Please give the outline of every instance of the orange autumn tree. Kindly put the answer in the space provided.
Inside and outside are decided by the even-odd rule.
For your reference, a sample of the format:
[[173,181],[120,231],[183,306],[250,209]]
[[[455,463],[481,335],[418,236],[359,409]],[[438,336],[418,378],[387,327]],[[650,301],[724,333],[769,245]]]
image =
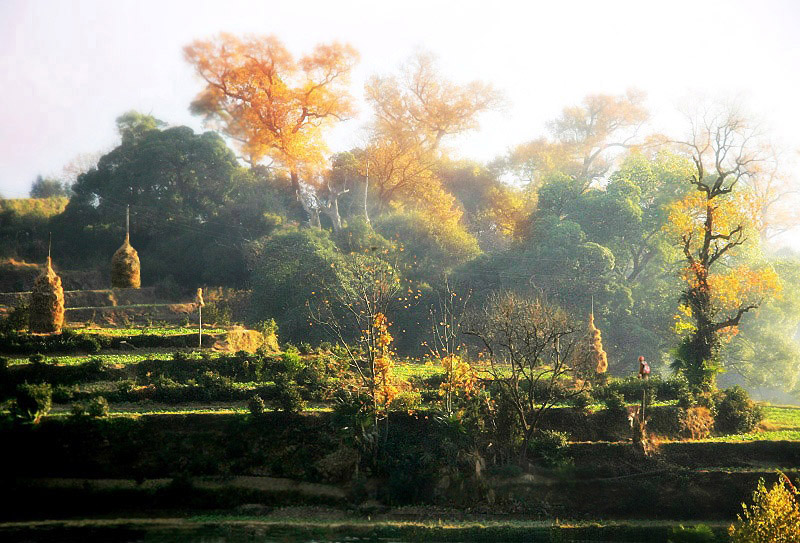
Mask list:
[[760,306],[764,300],[780,291],[780,284],[775,271],[768,267],[756,268],[736,262],[736,251],[757,235],[753,222],[753,199],[747,192],[739,190],[741,182],[754,174],[761,159],[753,150],[754,132],[743,118],[731,110],[706,112],[692,123],[692,139],[682,144],[688,148],[695,168],[689,181],[697,189],[684,199],[671,205],[665,228],[677,242],[685,261],[681,274],[684,284],[677,327],[685,336],[677,351],[675,368],[682,372],[696,390],[707,391],[715,387],[715,375],[720,371],[719,350],[726,338],[735,334],[744,315]]
[[243,38],[224,33],[211,40],[198,40],[184,48],[185,57],[207,84],[191,104],[191,110],[240,144],[243,153],[252,165],[267,158],[288,173],[293,187],[314,224],[318,224],[319,207],[303,197],[304,188],[320,184],[321,174],[326,164],[327,149],[323,138],[325,131],[338,121],[346,119],[354,113],[353,100],[349,92],[350,73],[359,55],[351,46],[337,43],[317,45],[311,53],[296,60],[275,36],[247,36]]
[[373,319],[371,334],[374,339],[374,347],[375,355],[372,368],[374,387],[373,396],[375,400],[376,413],[385,414],[393,401],[400,391],[393,373],[393,365],[391,345],[393,338],[388,330],[389,323],[387,317],[382,313],[377,313]]
[[444,190],[437,172],[440,161],[447,155],[442,145],[451,137],[477,128],[479,115],[502,105],[500,95],[489,85],[476,81],[461,85],[445,80],[438,72],[434,56],[421,52],[404,65],[399,76],[372,76],[365,86],[366,98],[374,113],[371,129],[371,138],[361,158],[363,164],[360,169],[365,173],[369,167],[369,188],[381,211],[392,205],[409,204],[426,212],[440,221],[459,221],[461,213],[455,209],[455,199]]

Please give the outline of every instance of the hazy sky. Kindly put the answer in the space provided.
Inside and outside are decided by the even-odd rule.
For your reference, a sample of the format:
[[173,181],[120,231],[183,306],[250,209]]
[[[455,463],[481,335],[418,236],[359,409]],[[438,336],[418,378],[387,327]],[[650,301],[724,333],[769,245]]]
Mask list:
[[[555,1],[368,1],[145,1],[29,1],[0,0],[0,195],[24,198],[36,174],[57,174],[77,154],[108,150],[116,144],[115,117],[133,108],[171,123],[202,127],[188,112],[188,104],[202,86],[182,57],[182,47],[194,39],[209,37],[219,32],[275,34],[298,56],[321,41],[348,41],[360,51],[362,58],[354,77],[353,92],[361,97],[364,79],[372,73],[390,73],[419,47],[437,54],[444,74],[457,81],[485,79],[504,92],[510,105],[505,112],[486,115],[481,130],[456,142],[459,155],[485,161],[505,152],[508,147],[544,134],[544,123],[589,93],[620,93],[630,86],[646,91],[656,128],[676,130],[675,108],[683,97],[696,92],[742,96],[754,113],[766,119],[783,145],[800,150],[800,2],[794,1]],[[343,124],[330,138],[333,151],[356,145],[368,111],[362,107],[362,117]]]

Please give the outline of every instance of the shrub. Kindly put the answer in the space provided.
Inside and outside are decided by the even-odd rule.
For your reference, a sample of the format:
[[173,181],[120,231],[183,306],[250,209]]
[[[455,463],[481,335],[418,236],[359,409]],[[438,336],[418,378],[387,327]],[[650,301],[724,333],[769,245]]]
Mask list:
[[15,410],[17,416],[27,421],[38,423],[41,417],[45,415],[50,411],[52,404],[52,388],[50,384],[25,384],[17,386]]
[[752,432],[763,418],[763,412],[760,406],[756,405],[749,397],[748,393],[741,387],[737,385],[724,391],[717,405],[717,413],[715,419],[717,430],[722,433],[731,433],[738,434]]
[[52,401],[56,403],[63,404],[67,403],[73,399],[74,393],[74,387],[67,386],[63,385],[57,385],[53,390],[52,397]]
[[609,391],[605,396],[603,401],[605,405],[607,410],[614,413],[621,413],[626,411],[626,407],[625,398],[619,392],[613,391]]
[[568,401],[570,405],[576,409],[583,411],[587,409],[593,402],[593,398],[588,391],[585,390],[571,396]]
[[697,406],[689,408],[686,412],[685,423],[686,429],[692,439],[704,439],[709,437],[714,426],[714,419],[709,409],[705,407]]
[[710,527],[706,525],[701,524],[692,527],[688,527],[681,526],[673,528],[666,543],[714,543],[716,540],[714,533]]
[[37,353],[29,356],[28,359],[33,365],[43,364],[45,360],[45,357],[41,354]]
[[800,541],[800,508],[798,491],[782,472],[780,482],[775,483],[771,489],[767,491],[763,478],[759,481],[757,489],[753,495],[753,503],[750,507],[742,503],[743,515],[737,516],[737,522],[730,526],[729,532],[731,543],[792,543]]
[[263,414],[265,410],[266,406],[264,400],[258,395],[254,395],[248,399],[247,405],[251,415],[255,416],[259,416]]
[[77,402],[72,404],[71,409],[71,416],[76,419],[81,419],[87,415],[86,406],[83,402]]
[[14,307],[0,323],[0,332],[19,331],[26,328],[29,320],[29,309],[27,305],[23,304]]
[[288,413],[299,413],[304,409],[305,404],[299,391],[297,385],[283,374],[277,374],[274,380],[275,387],[270,395],[269,400],[270,405],[276,409]]
[[101,358],[97,357],[93,357],[85,364],[86,366],[87,373],[94,374],[99,374],[106,370],[109,365]]
[[528,447],[531,454],[545,465],[551,467],[556,467],[568,463],[569,459],[567,455],[568,437],[565,432],[561,432],[549,430],[545,430],[540,432],[529,442]]
[[89,416],[95,418],[102,418],[108,416],[109,410],[109,404],[105,397],[101,396],[97,396],[88,400],[86,407],[86,411]]
[[409,412],[419,408],[422,402],[422,398],[420,392],[417,390],[403,390],[394,397],[389,407],[390,412],[391,411],[403,412],[401,411]]
[[175,351],[172,356],[172,360],[175,362],[185,362],[189,361],[189,357],[187,353],[180,351]]

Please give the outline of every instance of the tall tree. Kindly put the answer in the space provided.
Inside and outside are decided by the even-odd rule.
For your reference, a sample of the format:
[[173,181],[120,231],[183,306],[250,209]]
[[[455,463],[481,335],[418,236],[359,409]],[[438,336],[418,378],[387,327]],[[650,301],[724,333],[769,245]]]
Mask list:
[[442,188],[436,169],[443,152],[443,144],[447,138],[477,128],[480,114],[499,107],[502,101],[498,92],[489,85],[476,81],[461,86],[443,79],[437,70],[434,57],[420,52],[403,66],[400,76],[374,76],[368,80],[365,88],[368,101],[373,108],[372,139],[362,159],[369,164],[370,184],[382,208],[393,202],[408,202],[428,208],[437,207],[436,212],[446,216],[455,201]]
[[[355,111],[348,88],[350,73],[359,55],[351,46],[337,43],[317,45],[311,53],[296,60],[275,36],[250,36],[241,38],[228,34],[222,34],[212,40],[196,41],[184,48],[186,60],[193,65],[207,85],[192,103],[191,109],[239,143],[247,160],[253,165],[267,158],[288,173],[298,198],[302,190],[301,180],[310,185],[318,185],[321,173],[326,163],[326,146],[322,136],[334,123],[348,118]],[[318,211],[308,204],[307,199],[299,198],[317,223]]]
[[725,333],[735,333],[743,316],[760,305],[766,298],[780,289],[777,276],[771,268],[757,269],[736,263],[734,257],[737,249],[745,245],[752,234],[752,201],[744,192],[737,192],[741,182],[750,176],[762,159],[753,148],[755,129],[733,109],[710,108],[691,120],[691,138],[682,144],[687,148],[695,168],[688,181],[696,190],[688,196],[671,206],[667,228],[677,240],[684,259],[683,278],[682,313],[690,319],[685,325],[688,334],[679,348],[676,364],[697,390],[708,390],[714,388],[714,378],[719,369],[719,352]]
[[520,145],[512,150],[507,160],[507,167],[529,185],[532,190],[536,190],[542,185],[553,180],[568,181],[573,195],[581,194],[607,173],[612,163],[613,150],[631,148],[641,143],[640,132],[648,117],[648,113],[643,104],[644,94],[630,89],[626,94],[617,96],[599,94],[587,96],[580,105],[565,108],[559,117],[547,124],[552,138],[539,138]]

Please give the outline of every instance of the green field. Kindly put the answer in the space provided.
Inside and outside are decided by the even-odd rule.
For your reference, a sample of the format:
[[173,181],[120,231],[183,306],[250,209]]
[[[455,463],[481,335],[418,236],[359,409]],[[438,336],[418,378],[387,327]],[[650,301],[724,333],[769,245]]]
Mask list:
[[[72,330],[78,333],[103,335],[114,337],[120,337],[146,335],[173,336],[178,335],[197,334],[199,331],[198,327],[176,327],[154,326],[152,327],[145,326],[138,328],[79,328]],[[204,327],[202,331],[205,334],[217,334],[224,333],[225,329],[212,327],[208,328]]]

